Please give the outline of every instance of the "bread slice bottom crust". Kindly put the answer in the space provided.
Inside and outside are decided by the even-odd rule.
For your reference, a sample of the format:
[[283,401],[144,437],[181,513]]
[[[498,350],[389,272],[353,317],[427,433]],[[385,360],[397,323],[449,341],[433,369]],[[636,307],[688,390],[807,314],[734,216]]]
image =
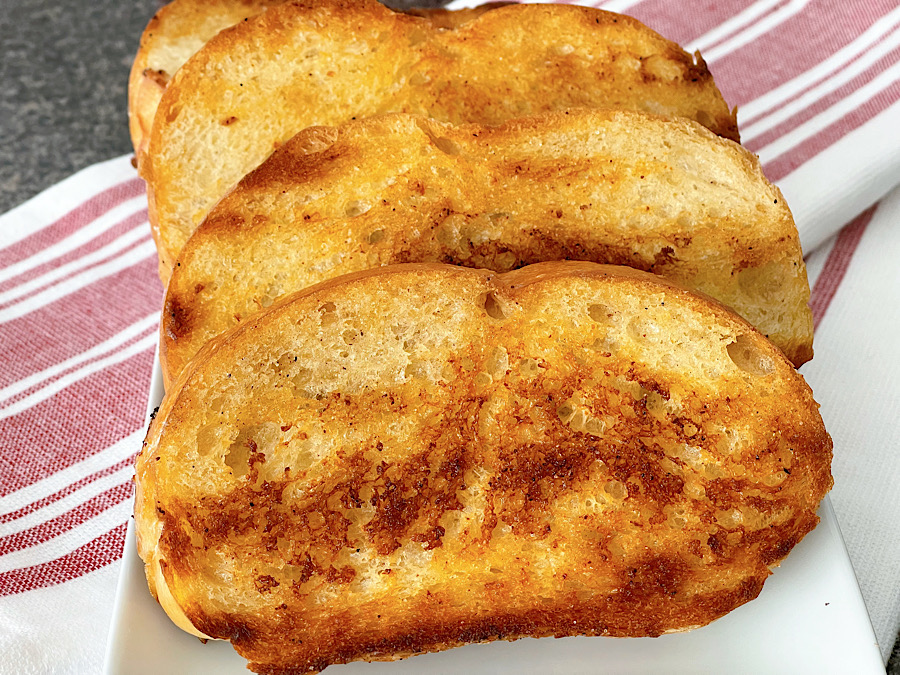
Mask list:
[[390,659],[487,640],[570,635],[654,636],[704,625],[757,596],[770,570],[817,524],[816,508],[831,485],[831,444],[808,386],[779,351],[742,319],[717,303],[646,273],[589,263],[542,263],[504,274],[439,265],[397,265],[340,277],[293,295],[207,345],[163,400],[137,462],[136,526],[151,590],[198,634],[230,640],[257,673],[318,671],[335,662]]

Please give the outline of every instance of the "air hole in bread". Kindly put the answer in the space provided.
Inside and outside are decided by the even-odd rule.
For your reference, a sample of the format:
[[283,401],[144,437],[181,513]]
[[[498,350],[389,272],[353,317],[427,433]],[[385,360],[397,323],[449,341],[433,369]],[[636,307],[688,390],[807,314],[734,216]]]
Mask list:
[[613,354],[618,348],[619,344],[617,340],[610,336],[605,336],[607,337],[595,339],[590,348],[598,352],[606,354]]
[[485,370],[495,379],[502,378],[507,372],[509,368],[509,360],[507,350],[501,346],[494,348],[485,363]]
[[716,510],[715,515],[715,519],[720,526],[726,529],[733,529],[741,525],[743,520],[742,513],[740,510],[735,508],[736,509],[720,510]]
[[456,142],[448,138],[444,137],[433,136],[432,139],[435,145],[439,150],[448,155],[453,155],[453,156],[461,154],[461,148]]
[[404,370],[404,376],[408,379],[419,378],[423,378],[427,375],[427,370],[424,364],[420,361],[414,360],[407,365]]
[[199,455],[203,456],[211,453],[218,443],[218,437],[219,425],[214,423],[206,425],[199,430],[197,436],[197,451]]
[[299,367],[290,379],[295,388],[301,390],[305,390],[310,384],[312,377],[312,372],[309,368]]
[[683,529],[687,524],[687,520],[682,516],[674,516],[669,519],[668,525],[675,529]]
[[353,218],[366,213],[371,208],[368,203],[358,200],[352,200],[346,204],[344,211],[346,217]]
[[503,311],[500,303],[493,293],[488,293],[485,297],[483,303],[484,308],[488,316],[497,320],[503,320],[506,318]]
[[647,411],[656,418],[660,419],[664,418],[668,410],[669,402],[659,393],[655,391],[647,391],[646,393],[645,402]]
[[483,389],[489,386],[493,383],[493,378],[488,372],[481,371],[475,376],[474,381],[475,386],[477,390]]
[[589,434],[597,437],[602,436],[606,428],[606,423],[601,419],[594,417],[589,417],[584,424],[584,431]]
[[567,401],[557,408],[557,414],[561,422],[567,424],[571,421],[575,414],[575,408],[571,402]]
[[624,499],[628,493],[626,486],[621,482],[617,480],[609,480],[604,487],[605,492],[615,499]]
[[522,358],[518,364],[518,369],[521,374],[526,377],[532,377],[538,374],[540,368],[540,364],[536,359],[530,358]]
[[441,371],[441,379],[445,382],[450,382],[456,379],[457,375],[456,368],[454,368],[453,364],[448,362],[449,363],[445,363]]
[[603,324],[609,324],[616,313],[609,307],[601,303],[596,303],[588,306],[588,314],[593,321]]
[[737,337],[735,341],[727,345],[726,349],[729,357],[737,367],[743,371],[755,376],[763,376],[772,373],[774,369],[774,365],[771,359],[758,348],[750,336],[745,334]]
[[369,235],[367,240],[369,244],[375,244],[381,241],[385,238],[385,233],[383,229],[379,229],[371,232]]
[[336,310],[336,305],[331,302],[326,302],[318,308],[320,315],[320,324],[324,327],[332,324],[337,321]]
[[224,458],[224,462],[232,471],[235,478],[239,479],[245,476],[249,473],[250,461],[250,450],[249,439],[242,433],[235,442],[233,442],[226,452]]

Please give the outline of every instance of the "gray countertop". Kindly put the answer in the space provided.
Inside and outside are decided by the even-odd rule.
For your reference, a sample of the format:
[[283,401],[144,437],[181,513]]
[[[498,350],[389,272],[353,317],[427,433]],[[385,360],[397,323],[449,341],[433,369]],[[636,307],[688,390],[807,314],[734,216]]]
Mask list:
[[[0,80],[4,89],[0,101],[0,214],[6,211],[80,169],[131,151],[126,115],[126,93],[128,72],[142,31],[148,20],[164,3],[157,0],[62,0],[0,0]],[[888,670],[889,675],[900,675],[900,642],[896,643]]]
[[97,162],[131,151],[126,115],[127,77],[141,32],[151,16],[163,4],[157,0],[96,1],[0,0],[0,42],[0,80],[3,84],[3,94],[0,98],[0,212],[4,212],[76,171]]

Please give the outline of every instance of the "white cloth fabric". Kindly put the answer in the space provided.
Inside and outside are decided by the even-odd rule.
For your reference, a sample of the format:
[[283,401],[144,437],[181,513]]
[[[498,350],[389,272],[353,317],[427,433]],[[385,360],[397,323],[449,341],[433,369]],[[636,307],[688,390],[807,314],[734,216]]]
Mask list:
[[[835,483],[831,498],[885,661],[889,655],[900,627],[900,351],[900,189],[895,189],[876,209],[851,260],[848,270],[815,334],[815,358],[799,370],[811,386],[834,444],[833,472]],[[835,242],[830,240],[810,257],[809,271],[817,276]]]

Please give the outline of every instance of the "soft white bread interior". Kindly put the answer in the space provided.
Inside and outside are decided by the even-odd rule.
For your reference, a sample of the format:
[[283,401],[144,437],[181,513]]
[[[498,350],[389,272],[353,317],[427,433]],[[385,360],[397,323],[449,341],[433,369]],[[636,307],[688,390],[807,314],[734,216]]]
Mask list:
[[542,260],[577,259],[626,265],[663,275],[709,294],[730,306],[776,343],[797,366],[812,357],[812,322],[806,273],[796,228],[789,209],[778,189],[766,181],[755,155],[686,119],[668,120],[638,112],[583,109],[535,116],[492,127],[477,125],[453,126],[402,113],[380,116],[333,127],[306,129],[280,148],[217,205],[187,243],[169,282],[161,326],[161,359],[167,383],[171,383],[206,341],[282,296],[332,276],[384,264],[425,261],[444,262],[504,271]]
[[492,123],[549,110],[610,106],[692,118],[727,138],[738,139],[734,114],[724,102],[705,64],[633,19],[591,8],[556,4],[509,5],[484,13],[452,29],[423,18],[392,12],[374,0],[320,0],[282,3],[215,35],[179,69],[165,89],[153,122],[148,150],[139,167],[148,185],[149,216],[160,253],[160,275],[166,281],[179,250],[210,208],[242,177],[297,132],[312,125],[333,125],[383,112],[412,112],[455,123],[470,122]]
[[135,523],[151,589],[199,634],[230,640],[257,673],[302,672],[345,661],[387,659],[479,641],[555,635],[653,636],[704,625],[757,596],[768,574],[817,523],[816,509],[830,486],[831,443],[807,384],[777,348],[728,308],[648,273],[588,263],[541,263],[503,274],[443,265],[404,265],[378,268],[330,280],[286,298],[207,344],[166,395],[138,458]]

